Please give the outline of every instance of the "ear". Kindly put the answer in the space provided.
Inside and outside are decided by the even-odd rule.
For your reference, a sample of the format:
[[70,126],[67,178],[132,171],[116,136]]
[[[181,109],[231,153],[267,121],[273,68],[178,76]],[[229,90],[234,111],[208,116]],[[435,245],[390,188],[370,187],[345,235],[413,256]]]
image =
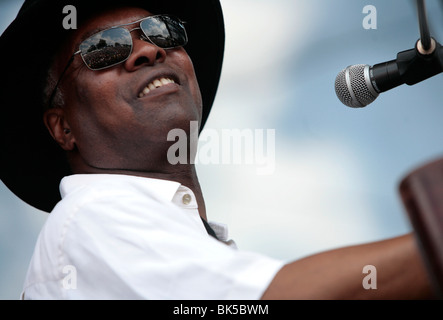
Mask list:
[[61,108],[51,108],[44,113],[43,121],[49,132],[56,142],[66,151],[72,151],[75,147],[75,138],[72,132],[68,122],[66,120],[64,110]]

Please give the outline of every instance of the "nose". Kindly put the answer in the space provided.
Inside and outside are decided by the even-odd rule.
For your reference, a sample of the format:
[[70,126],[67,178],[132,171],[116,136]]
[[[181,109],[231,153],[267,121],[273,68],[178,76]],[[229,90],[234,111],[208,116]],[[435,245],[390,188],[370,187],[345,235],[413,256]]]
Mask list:
[[125,61],[124,66],[129,72],[135,71],[145,66],[152,66],[158,63],[161,63],[165,61],[167,55],[166,50],[159,47],[147,41],[141,39],[137,37],[133,37],[133,50],[131,56]]

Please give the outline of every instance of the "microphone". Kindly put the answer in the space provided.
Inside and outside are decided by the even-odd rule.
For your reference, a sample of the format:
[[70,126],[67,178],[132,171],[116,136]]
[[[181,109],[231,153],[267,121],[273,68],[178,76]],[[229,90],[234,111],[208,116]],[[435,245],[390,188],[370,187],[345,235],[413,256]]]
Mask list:
[[348,107],[357,108],[362,108],[373,102],[381,93],[389,90],[403,84],[413,85],[431,77],[443,71],[443,47],[432,38],[432,48],[424,51],[419,40],[416,46],[416,48],[398,53],[397,59],[371,66],[361,64],[349,66],[341,71],[337,76],[335,82],[335,88],[336,94],[340,101]]

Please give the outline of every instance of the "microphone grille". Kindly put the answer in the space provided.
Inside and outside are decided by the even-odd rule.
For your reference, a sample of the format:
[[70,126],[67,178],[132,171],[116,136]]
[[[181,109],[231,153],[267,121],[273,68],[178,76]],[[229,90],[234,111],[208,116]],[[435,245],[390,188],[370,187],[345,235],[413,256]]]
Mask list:
[[354,108],[359,108],[364,107],[373,102],[377,98],[379,94],[373,89],[369,79],[368,71],[370,66],[361,64],[350,66],[342,70],[337,76],[335,82],[335,89],[337,96],[341,102],[347,106]]
[[336,94],[340,101],[347,106],[351,106],[352,104],[352,98],[347,85],[346,82],[346,77],[345,72],[346,74],[346,69],[343,69],[337,76],[335,82],[335,88]]

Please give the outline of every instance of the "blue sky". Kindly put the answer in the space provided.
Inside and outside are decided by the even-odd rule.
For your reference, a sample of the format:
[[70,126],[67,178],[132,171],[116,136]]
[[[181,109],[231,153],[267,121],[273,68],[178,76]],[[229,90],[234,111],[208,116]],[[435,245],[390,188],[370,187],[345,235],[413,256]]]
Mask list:
[[[290,261],[327,249],[397,236],[412,231],[397,190],[400,181],[411,169],[443,155],[443,107],[443,76],[439,75],[414,86],[404,85],[381,95],[374,103],[363,109],[351,109],[342,105],[335,95],[334,80],[339,71],[349,65],[362,63],[371,65],[394,59],[398,52],[412,48],[419,37],[414,1],[398,0],[221,0],[225,15],[227,40],[224,66],[219,91],[205,130],[220,133],[224,130],[275,130],[275,171],[269,175],[258,175],[255,165],[221,165],[201,164],[197,166],[206,202],[209,219],[229,224],[231,235],[242,250],[250,250]],[[0,298],[17,300],[36,238],[47,215],[25,205],[0,184]],[[443,39],[443,4],[438,0],[427,0],[432,35],[441,43]],[[0,0],[0,32],[4,29],[16,14],[21,1]],[[377,30],[363,29],[363,8],[369,4],[377,8]]]

